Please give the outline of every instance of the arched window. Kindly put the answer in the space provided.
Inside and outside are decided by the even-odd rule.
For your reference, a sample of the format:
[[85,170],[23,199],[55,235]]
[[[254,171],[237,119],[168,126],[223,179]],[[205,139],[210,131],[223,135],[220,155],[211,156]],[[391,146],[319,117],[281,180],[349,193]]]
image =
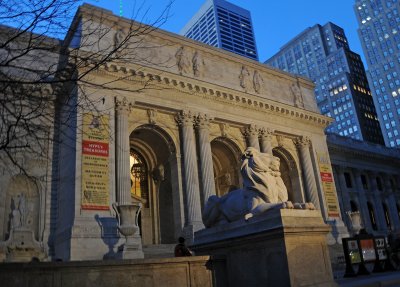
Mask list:
[[131,195],[134,197],[138,197],[146,200],[146,205],[148,202],[148,174],[146,165],[144,160],[142,156],[133,150],[132,149],[130,155],[131,189]]

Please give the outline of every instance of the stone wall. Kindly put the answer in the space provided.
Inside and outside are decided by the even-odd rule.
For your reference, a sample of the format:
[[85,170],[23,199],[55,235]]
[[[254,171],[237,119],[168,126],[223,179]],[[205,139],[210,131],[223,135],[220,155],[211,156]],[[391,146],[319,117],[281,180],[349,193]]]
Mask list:
[[223,265],[223,260],[211,260],[209,256],[197,256],[191,257],[115,261],[91,261],[69,262],[30,263],[24,264],[18,263],[0,264],[0,281],[2,285],[10,287],[19,286],[61,287],[86,286],[106,287],[111,286],[182,286],[201,287],[216,286],[215,269]]

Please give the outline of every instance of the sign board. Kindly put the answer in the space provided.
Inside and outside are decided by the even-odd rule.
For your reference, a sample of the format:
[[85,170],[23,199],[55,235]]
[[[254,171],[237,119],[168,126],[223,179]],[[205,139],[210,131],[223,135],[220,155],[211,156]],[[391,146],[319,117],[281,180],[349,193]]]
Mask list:
[[374,245],[374,240],[373,238],[370,238],[366,239],[359,239],[361,252],[362,253],[363,261],[367,262],[376,260],[376,257]]
[[334,184],[332,169],[329,159],[328,153],[317,153],[318,162],[319,166],[319,171],[322,183],[322,187],[326,202],[328,217],[339,217],[339,211],[338,202],[335,189]]
[[379,238],[375,238],[375,244],[378,256],[378,260],[385,260],[387,259],[387,255],[385,242],[385,238],[383,237],[377,237]]
[[81,208],[89,210],[109,210],[109,115],[97,115],[90,113],[83,113],[83,125],[82,129],[83,133],[82,140],[82,177]]
[[347,248],[350,260],[350,263],[353,264],[361,263],[361,257],[356,238],[352,240],[348,240],[347,243]]

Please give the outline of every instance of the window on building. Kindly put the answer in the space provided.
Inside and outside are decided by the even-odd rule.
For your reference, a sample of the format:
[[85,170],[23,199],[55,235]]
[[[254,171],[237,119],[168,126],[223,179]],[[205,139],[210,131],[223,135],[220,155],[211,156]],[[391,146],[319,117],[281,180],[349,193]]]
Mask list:
[[350,202],[350,207],[352,212],[355,212],[359,210],[357,205],[352,199]]
[[372,227],[375,230],[377,230],[377,225],[375,217],[373,205],[369,202],[367,202],[368,211]]
[[378,190],[382,191],[383,189],[382,182],[380,178],[378,177],[377,176],[376,181]]
[[396,187],[395,183],[393,179],[388,180],[390,181],[390,185],[392,190],[392,192],[396,192]]
[[365,175],[361,175],[361,179],[363,187],[363,189],[368,189],[367,179]]
[[352,188],[352,182],[351,177],[349,173],[345,172],[344,174],[345,182],[347,188]]
[[385,221],[387,226],[389,229],[390,230],[392,229],[391,224],[390,218],[387,205],[384,202],[383,204],[383,209],[385,217]]

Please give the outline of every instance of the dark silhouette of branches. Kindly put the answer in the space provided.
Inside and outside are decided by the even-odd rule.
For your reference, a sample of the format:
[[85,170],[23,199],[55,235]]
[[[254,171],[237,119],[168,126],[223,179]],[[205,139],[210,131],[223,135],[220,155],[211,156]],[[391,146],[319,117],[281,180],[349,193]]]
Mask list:
[[[0,47],[0,164],[29,175],[24,157],[28,154],[30,158],[48,158],[52,144],[60,138],[54,134],[54,126],[61,134],[71,125],[78,125],[74,119],[78,110],[83,109],[97,112],[98,100],[93,100],[89,91],[95,89],[108,89],[134,92],[138,92],[151,86],[150,80],[143,83],[141,87],[130,88],[125,85],[116,85],[116,81],[122,81],[132,76],[128,73],[122,73],[117,77],[99,82],[92,81],[92,73],[112,63],[130,62],[139,66],[155,64],[154,59],[142,51],[149,50],[145,40],[146,36],[159,27],[168,19],[171,0],[159,17],[146,24],[141,24],[147,17],[148,11],[144,3],[137,6],[132,14],[139,22],[123,18],[116,23],[110,23],[110,12],[106,10],[101,13],[88,13],[90,6],[83,6],[79,9],[85,9],[85,19],[82,18],[82,13],[73,14],[77,10],[79,2],[74,0],[9,0],[0,2]],[[63,118],[58,117],[62,106]]]

